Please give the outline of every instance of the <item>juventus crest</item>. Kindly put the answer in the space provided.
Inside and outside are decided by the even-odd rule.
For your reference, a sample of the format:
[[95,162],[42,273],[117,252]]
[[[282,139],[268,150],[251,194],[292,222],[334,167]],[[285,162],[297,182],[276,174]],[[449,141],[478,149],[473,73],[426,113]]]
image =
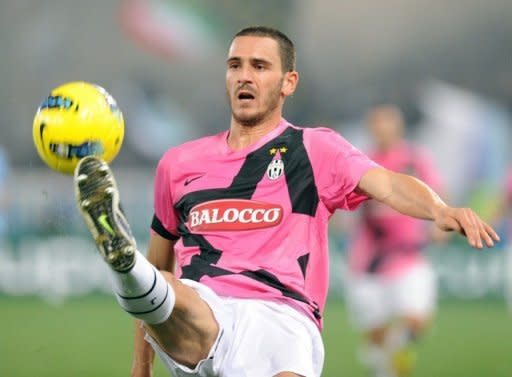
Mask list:
[[277,178],[281,177],[284,172],[284,161],[279,158],[277,158],[272,160],[269,164],[267,168],[267,175],[269,179],[274,180],[279,179]]

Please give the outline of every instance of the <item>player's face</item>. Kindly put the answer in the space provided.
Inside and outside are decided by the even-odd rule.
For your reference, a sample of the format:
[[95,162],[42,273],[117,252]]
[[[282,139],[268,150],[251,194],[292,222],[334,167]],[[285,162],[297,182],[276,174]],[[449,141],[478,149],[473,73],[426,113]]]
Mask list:
[[368,119],[368,123],[372,137],[376,145],[379,149],[386,150],[391,147],[402,138],[403,126],[400,116],[396,114],[392,109],[378,109],[371,113]]
[[233,117],[235,121],[244,126],[254,126],[269,118],[276,111],[281,112],[285,97],[293,93],[296,85],[296,72],[289,72],[283,73],[282,69],[278,43],[273,38],[250,36],[242,36],[234,39],[230,47],[227,60],[226,83],[227,93]]

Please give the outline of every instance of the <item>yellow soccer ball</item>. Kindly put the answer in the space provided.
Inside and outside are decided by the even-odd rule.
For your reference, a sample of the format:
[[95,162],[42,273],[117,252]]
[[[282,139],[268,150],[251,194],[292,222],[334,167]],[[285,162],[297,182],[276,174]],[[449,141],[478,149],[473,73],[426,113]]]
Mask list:
[[85,82],[70,82],[53,89],[50,94],[40,105],[34,118],[33,127],[33,139],[39,155],[48,166],[57,171],[66,174],[72,174],[76,165],[80,159],[88,155],[96,155],[109,162],[115,158],[121,147],[124,135],[124,121],[123,116],[114,99],[107,91],[100,86]]

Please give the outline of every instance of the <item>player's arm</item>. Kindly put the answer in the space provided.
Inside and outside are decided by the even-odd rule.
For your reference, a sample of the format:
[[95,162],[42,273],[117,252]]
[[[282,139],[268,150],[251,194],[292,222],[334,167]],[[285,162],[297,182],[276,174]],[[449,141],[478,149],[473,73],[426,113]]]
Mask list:
[[[139,320],[135,320],[135,327],[134,352],[131,375],[133,377],[148,377],[152,376],[152,369],[154,357],[154,352],[151,346],[144,339],[144,331]],[[147,259],[160,270],[174,272],[175,265],[174,246],[175,241],[168,240],[153,232],[150,237],[148,250]]]
[[477,248],[483,248],[483,241],[490,248],[499,238],[495,231],[487,224],[472,210],[468,208],[454,208],[446,205],[436,193],[420,180],[408,175],[396,173],[381,167],[376,167],[368,170],[362,177],[356,189],[372,198],[404,214],[418,218],[434,221],[437,227],[444,231],[456,231],[466,236],[470,245]]

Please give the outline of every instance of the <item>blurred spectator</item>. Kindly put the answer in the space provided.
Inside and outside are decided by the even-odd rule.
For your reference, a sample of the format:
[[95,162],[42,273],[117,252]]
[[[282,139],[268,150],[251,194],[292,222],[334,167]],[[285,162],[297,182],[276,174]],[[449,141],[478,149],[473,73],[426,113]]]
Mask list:
[[9,198],[7,188],[8,179],[9,171],[9,164],[8,160],[7,155],[4,149],[0,145],[0,241],[6,237],[8,228],[8,210]]
[[504,208],[505,210],[504,219],[506,223],[505,233],[505,237],[510,241],[512,236],[512,183],[512,167],[511,167],[508,174],[506,184],[505,204]]
[[[409,375],[413,368],[415,357],[413,343],[428,324],[434,311],[436,298],[436,285],[434,273],[428,261],[423,257],[421,250],[432,237],[426,222],[403,215],[375,201],[369,201],[362,209],[360,222],[349,248],[349,275],[347,285],[347,299],[349,308],[359,329],[364,335],[365,344],[361,359],[376,377],[399,377]],[[405,127],[400,110],[393,106],[386,105],[374,108],[368,113],[367,122],[375,148],[368,155],[376,162],[388,169],[417,177],[425,182],[438,192],[440,187],[440,178],[430,159],[422,149],[405,141],[403,136]]]
[[507,248],[505,256],[505,269],[504,292],[505,299],[509,311],[512,312],[512,167],[511,165],[506,179],[502,205],[500,207],[500,216],[502,239],[504,239],[503,245]]
[[502,193],[500,198],[498,202],[497,210],[493,220],[496,226],[499,231],[500,236],[504,242],[502,244],[505,248],[512,240],[512,166],[511,166],[506,176],[504,183],[502,187]]

